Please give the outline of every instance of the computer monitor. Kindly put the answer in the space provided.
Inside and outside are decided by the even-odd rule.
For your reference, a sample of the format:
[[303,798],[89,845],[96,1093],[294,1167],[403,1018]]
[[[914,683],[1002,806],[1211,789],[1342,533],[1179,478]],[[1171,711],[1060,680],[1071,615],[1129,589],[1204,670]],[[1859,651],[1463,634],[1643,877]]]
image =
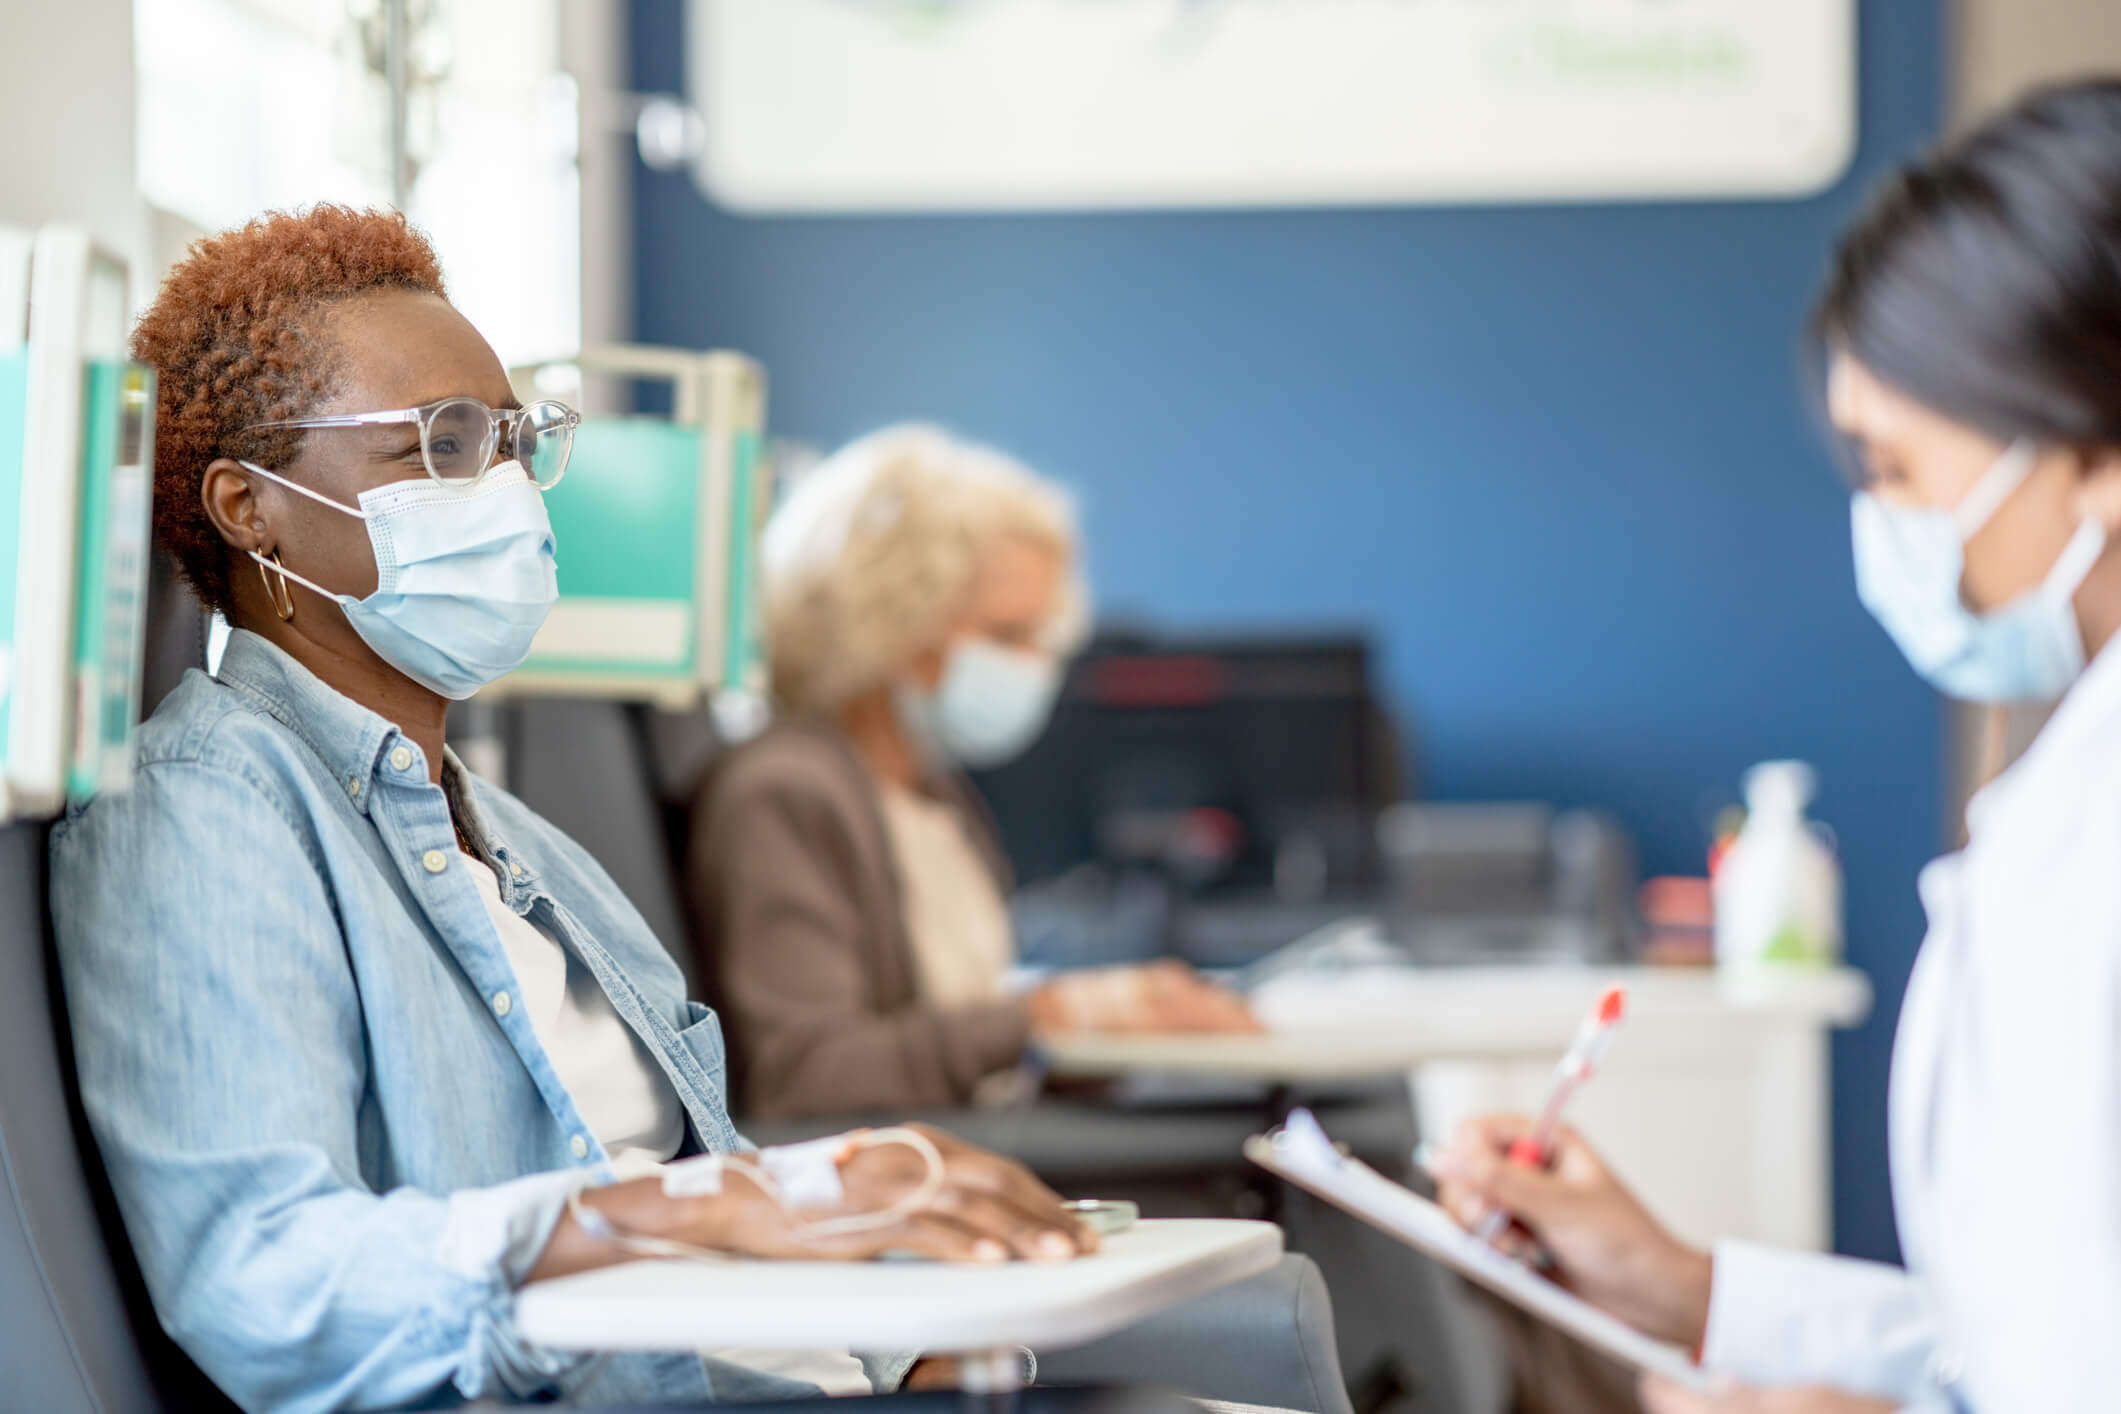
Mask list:
[[1358,634],[1155,639],[1136,633],[1106,633],[1072,664],[1049,730],[1024,757],[976,777],[1021,882],[1050,879],[1086,863],[1161,869],[1198,897],[1267,891],[1285,898],[1370,889],[1379,881],[1374,819],[1401,794],[1398,743],[1371,690],[1369,644]]

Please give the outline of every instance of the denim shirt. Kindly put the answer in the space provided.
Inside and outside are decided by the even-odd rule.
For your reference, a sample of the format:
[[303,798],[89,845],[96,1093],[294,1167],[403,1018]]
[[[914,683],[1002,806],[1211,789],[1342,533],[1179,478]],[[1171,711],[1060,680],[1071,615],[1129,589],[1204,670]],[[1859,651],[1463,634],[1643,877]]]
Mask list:
[[686,997],[679,968],[589,854],[509,795],[471,777],[449,756],[437,786],[422,751],[390,723],[335,692],[259,636],[234,633],[217,679],[191,672],[144,727],[134,788],[89,804],[57,828],[52,849],[53,911],[85,1105],[159,1319],[200,1367],[243,1407],[301,1412],[550,1397],[619,1404],[813,1395],[815,1387],[693,1355],[581,1357],[532,1347],[512,1328],[512,1292],[535,1263],[573,1188],[610,1179],[606,1156],[536,1038],[509,962],[455,841],[451,800],[476,850],[496,865],[504,903],[548,932],[589,969],[674,1087],[688,1119],[688,1147],[726,1151],[743,1146],[725,1111],[723,1045],[715,1016]]

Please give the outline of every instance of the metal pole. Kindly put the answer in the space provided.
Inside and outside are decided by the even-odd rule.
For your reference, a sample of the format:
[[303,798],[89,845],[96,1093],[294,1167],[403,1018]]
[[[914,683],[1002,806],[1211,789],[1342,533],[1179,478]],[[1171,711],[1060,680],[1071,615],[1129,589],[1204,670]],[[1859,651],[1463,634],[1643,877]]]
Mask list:
[[405,210],[408,203],[409,133],[409,104],[407,70],[407,0],[384,0],[386,13],[386,77],[389,96],[389,169],[391,202],[399,211]]

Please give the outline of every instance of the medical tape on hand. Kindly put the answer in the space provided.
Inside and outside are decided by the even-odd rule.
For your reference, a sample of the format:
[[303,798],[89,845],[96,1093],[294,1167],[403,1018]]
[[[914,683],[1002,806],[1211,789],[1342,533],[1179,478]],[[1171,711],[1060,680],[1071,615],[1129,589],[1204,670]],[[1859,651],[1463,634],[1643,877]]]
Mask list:
[[[922,1157],[926,1171],[920,1184],[881,1210],[798,1224],[789,1235],[797,1241],[812,1241],[893,1227],[933,1203],[946,1182],[946,1167],[940,1151],[929,1137],[913,1129],[901,1127],[874,1131],[858,1131],[796,1145],[760,1150],[755,1159],[713,1153],[663,1165],[660,1185],[667,1198],[719,1195],[728,1172],[741,1173],[786,1212],[834,1207],[846,1200],[838,1168],[863,1149],[894,1146],[910,1147]],[[623,1230],[601,1213],[582,1204],[580,1189],[570,1192],[566,1205],[586,1234],[638,1255],[723,1260],[729,1254]]]
[[837,1135],[799,1144],[766,1148],[758,1152],[754,1161],[718,1154],[707,1154],[665,1165],[662,1170],[662,1191],[671,1198],[717,1195],[723,1190],[725,1172],[733,1170],[752,1180],[787,1211],[834,1209],[846,1199],[838,1164],[851,1153],[849,1135]]
[[757,1156],[759,1164],[774,1179],[782,1206],[792,1211],[837,1208],[846,1198],[838,1164],[852,1153],[849,1135],[838,1135],[793,1145],[764,1148]]
[[661,1170],[662,1191],[666,1197],[677,1198],[718,1195],[723,1191],[724,1154],[710,1153],[668,1163]]
[[871,1131],[859,1131],[839,1137],[835,1166],[848,1161],[859,1150],[897,1146],[911,1148],[922,1157],[926,1169],[922,1182],[898,1200],[875,1212],[820,1220],[803,1225],[794,1235],[800,1240],[814,1240],[889,1228],[930,1206],[940,1194],[948,1177],[945,1162],[935,1143],[918,1130],[908,1127],[895,1127]]

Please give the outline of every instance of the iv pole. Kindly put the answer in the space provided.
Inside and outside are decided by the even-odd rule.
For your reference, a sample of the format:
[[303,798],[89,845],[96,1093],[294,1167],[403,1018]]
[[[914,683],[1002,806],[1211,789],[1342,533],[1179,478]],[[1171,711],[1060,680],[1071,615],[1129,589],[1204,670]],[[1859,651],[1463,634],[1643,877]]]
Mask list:
[[[385,27],[385,75],[388,92],[388,164],[390,201],[399,212],[407,211],[410,194],[408,39],[408,0],[383,0]],[[454,746],[476,772],[500,784],[506,775],[506,754],[498,717],[491,703],[465,702],[454,712],[456,730],[451,733]]]
[[388,133],[390,198],[393,206],[401,212],[406,209],[409,197],[409,98],[407,68],[407,0],[383,0],[386,20],[385,73],[389,102]]

